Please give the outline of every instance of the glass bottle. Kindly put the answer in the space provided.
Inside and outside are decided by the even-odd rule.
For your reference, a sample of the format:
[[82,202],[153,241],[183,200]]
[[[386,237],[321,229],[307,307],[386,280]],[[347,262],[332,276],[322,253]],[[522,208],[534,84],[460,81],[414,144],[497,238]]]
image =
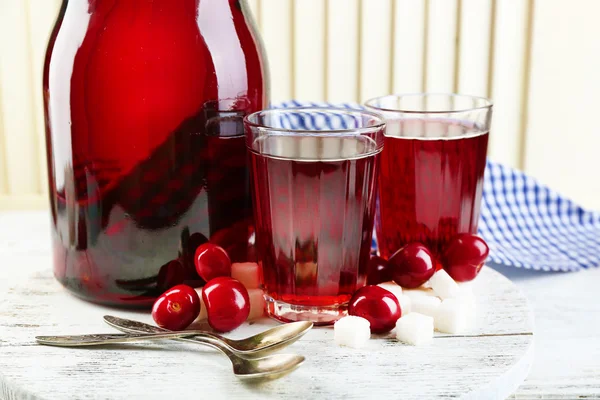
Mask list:
[[249,177],[242,119],[244,115],[265,108],[268,102],[268,72],[262,44],[245,0],[64,0],[48,46],[44,74],[44,91],[54,267],[55,277],[74,294],[87,300],[110,305],[148,307],[164,289],[179,283],[201,284],[194,268],[193,255],[198,245],[209,240],[225,248],[234,262],[253,259],[253,225]]

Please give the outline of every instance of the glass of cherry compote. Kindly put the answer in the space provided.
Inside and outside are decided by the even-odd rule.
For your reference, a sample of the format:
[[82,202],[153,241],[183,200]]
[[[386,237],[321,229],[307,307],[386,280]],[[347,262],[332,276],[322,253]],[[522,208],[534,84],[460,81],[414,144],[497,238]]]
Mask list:
[[257,257],[263,268],[265,292],[269,316],[282,321],[308,320],[318,325],[330,325],[346,313],[348,302],[354,292],[365,284],[375,212],[375,204],[380,153],[383,147],[384,120],[372,112],[328,108],[300,108],[261,111],[245,117],[246,136],[252,174]]
[[384,258],[388,258],[406,244],[416,242],[424,244],[438,257],[442,254],[447,243],[459,234],[465,233],[476,234],[479,216],[492,107],[491,101],[484,98],[453,94],[425,94],[391,95],[372,99],[366,102],[367,109],[382,115],[386,121],[385,148],[382,153],[379,181],[379,197],[378,214],[375,225],[379,251]]

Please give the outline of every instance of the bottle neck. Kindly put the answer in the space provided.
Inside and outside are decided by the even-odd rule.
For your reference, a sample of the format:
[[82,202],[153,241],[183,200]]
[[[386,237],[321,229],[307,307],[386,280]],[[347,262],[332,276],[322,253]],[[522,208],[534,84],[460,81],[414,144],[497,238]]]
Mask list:
[[75,4],[80,7],[85,7],[91,15],[98,8],[118,6],[121,3],[125,3],[130,6],[141,11],[149,8],[160,9],[179,8],[183,7],[191,10],[198,10],[204,6],[209,7],[226,4],[239,10],[245,13],[249,10],[247,0],[161,0],[154,0],[150,2],[147,0],[63,0],[62,5],[62,9],[66,8],[70,4]]

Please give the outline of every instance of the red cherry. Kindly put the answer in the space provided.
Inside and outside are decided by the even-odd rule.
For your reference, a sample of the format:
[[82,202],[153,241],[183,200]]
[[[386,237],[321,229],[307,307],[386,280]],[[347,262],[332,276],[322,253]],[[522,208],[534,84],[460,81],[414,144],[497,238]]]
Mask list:
[[447,245],[443,254],[444,268],[449,275],[456,281],[461,282],[471,281],[477,276],[489,254],[489,248],[484,240],[478,236],[471,234],[459,234],[452,238]]
[[393,254],[388,261],[392,276],[394,281],[399,285],[406,288],[416,288],[428,281],[435,272],[435,261],[429,250],[422,244],[414,242],[406,245]]
[[195,255],[195,264],[197,273],[203,280],[208,281],[217,277],[224,276],[231,276],[231,261],[226,251],[219,246],[212,243],[204,243],[197,248]]
[[381,257],[377,256],[372,256],[369,262],[367,270],[367,285],[376,285],[383,282],[387,282],[392,280],[392,275],[389,267],[388,266],[388,261]]
[[383,333],[388,332],[394,328],[396,322],[401,316],[401,309],[397,298],[389,291],[375,285],[370,285],[362,288],[355,292],[350,301],[348,311],[349,315],[358,316],[367,319],[370,323],[371,333]]
[[214,329],[221,332],[228,332],[240,326],[248,317],[250,310],[250,301],[247,289],[238,281],[232,278],[226,277],[218,277],[207,282],[202,291],[202,298],[206,308],[209,325]]
[[176,331],[185,329],[196,319],[200,312],[201,305],[199,296],[194,289],[186,285],[177,285],[164,293],[157,299],[152,308],[152,316],[157,325],[163,328]]

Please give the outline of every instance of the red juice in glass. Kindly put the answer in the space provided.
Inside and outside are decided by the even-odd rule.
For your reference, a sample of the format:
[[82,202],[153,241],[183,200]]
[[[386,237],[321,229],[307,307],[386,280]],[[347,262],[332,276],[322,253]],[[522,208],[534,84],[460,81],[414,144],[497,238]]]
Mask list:
[[[485,99],[463,96],[441,95],[408,95],[404,96],[389,96],[371,101],[367,105],[377,109],[385,116],[387,125],[384,149],[382,155],[379,188],[379,204],[376,225],[376,234],[379,251],[383,257],[388,258],[404,245],[413,242],[423,243],[434,253],[439,255],[448,241],[458,233],[477,233],[489,133],[489,122],[491,114],[491,104]],[[372,103],[379,101],[378,105]]]
[[[265,291],[270,315],[283,321],[310,320],[318,324],[332,323],[344,313],[346,304],[356,290],[365,284],[375,212],[375,201],[380,152],[383,139],[383,125],[374,126],[366,125],[365,134],[355,131],[339,132],[327,131],[281,132],[273,129],[271,134],[261,135],[250,126],[249,145],[253,181],[257,255],[263,269]],[[375,116],[349,111],[323,111],[373,119],[360,122],[374,124],[380,120]],[[291,110],[272,110],[261,113],[296,113]],[[303,111],[307,117],[320,111]]]

